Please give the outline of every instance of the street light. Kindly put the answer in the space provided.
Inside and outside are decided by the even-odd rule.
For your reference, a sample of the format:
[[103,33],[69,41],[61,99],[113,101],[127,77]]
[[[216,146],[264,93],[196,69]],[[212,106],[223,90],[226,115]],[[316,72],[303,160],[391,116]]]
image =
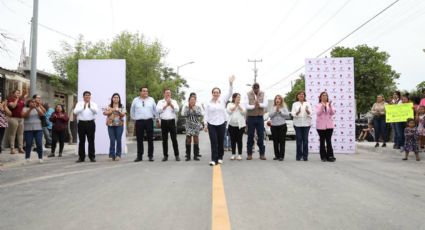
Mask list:
[[193,61],[189,62],[188,62],[179,66],[177,66],[176,72],[177,76],[179,72],[179,68],[180,68],[187,65],[196,63]]

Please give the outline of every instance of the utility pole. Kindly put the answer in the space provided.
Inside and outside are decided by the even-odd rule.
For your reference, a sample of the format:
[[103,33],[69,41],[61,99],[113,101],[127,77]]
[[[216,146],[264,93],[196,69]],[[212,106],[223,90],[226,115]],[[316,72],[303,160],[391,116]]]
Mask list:
[[254,70],[253,68],[254,72],[254,83],[256,83],[258,68],[257,70],[256,63],[258,62],[262,62],[262,59],[258,60],[255,59],[253,60],[248,59],[248,62],[253,62],[254,64]]
[[34,0],[33,7],[32,27],[31,36],[31,61],[30,82],[30,93],[29,97],[32,97],[32,95],[36,94],[37,89],[36,85],[37,73],[37,43],[38,23],[38,0]]

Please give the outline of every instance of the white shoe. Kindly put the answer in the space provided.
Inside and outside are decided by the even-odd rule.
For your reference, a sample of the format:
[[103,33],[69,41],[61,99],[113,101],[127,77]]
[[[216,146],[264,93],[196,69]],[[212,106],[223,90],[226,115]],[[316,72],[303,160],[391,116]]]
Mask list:
[[242,156],[239,154],[236,159],[238,160],[242,160]]
[[235,154],[234,156],[233,154],[230,159],[231,160],[235,160],[236,158]]
[[43,159],[39,159],[39,162],[40,164],[43,163]]
[[30,163],[30,158],[26,158],[25,161],[25,163]]
[[218,164],[223,164],[223,160],[219,159],[218,162]]
[[215,161],[210,161],[212,162],[209,162],[210,167],[211,166],[215,166],[216,165]]

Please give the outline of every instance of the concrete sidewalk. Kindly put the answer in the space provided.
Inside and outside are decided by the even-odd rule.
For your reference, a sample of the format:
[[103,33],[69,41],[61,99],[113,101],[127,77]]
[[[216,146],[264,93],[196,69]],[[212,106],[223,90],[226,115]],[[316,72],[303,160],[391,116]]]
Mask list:
[[[17,165],[21,164],[25,162],[25,154],[15,153],[17,154],[10,154],[10,148],[5,148],[7,149],[3,149],[1,154],[0,155],[0,165],[2,165],[2,167],[8,167]],[[73,144],[65,143],[63,152],[63,156],[71,155],[75,154],[77,146],[79,146],[77,144]],[[43,147],[43,160],[48,160],[47,155],[51,154],[51,148],[44,148],[44,145]],[[37,152],[32,150],[31,155],[31,161],[36,161],[37,158],[38,160]],[[58,147],[57,147],[55,155],[57,156],[58,154]]]

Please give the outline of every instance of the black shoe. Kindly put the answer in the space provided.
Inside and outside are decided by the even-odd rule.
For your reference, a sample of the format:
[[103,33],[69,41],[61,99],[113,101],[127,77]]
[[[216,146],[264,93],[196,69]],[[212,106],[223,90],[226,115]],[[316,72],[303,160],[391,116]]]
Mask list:
[[176,161],[180,161],[180,157],[178,156],[175,157]]
[[328,158],[327,161],[330,162],[335,162],[336,158],[331,157],[333,158]]
[[185,156],[185,161],[190,161],[191,159],[191,157],[189,156]]
[[277,160],[282,161],[284,160],[284,158],[280,158]]
[[297,157],[296,161],[300,161],[302,159],[298,159]]
[[193,158],[195,161],[199,161],[200,159],[199,160],[198,156],[196,156]]
[[375,147],[379,147],[379,143],[377,143],[376,142]]
[[79,159],[76,161],[76,163],[80,163],[85,161],[86,160]]
[[56,154],[52,153],[48,155],[49,159],[51,157],[55,157],[55,155]]
[[386,147],[386,143],[382,143],[384,144],[380,147]]
[[168,156],[164,156],[166,157],[163,157],[162,161],[164,161],[162,162],[168,161]]
[[149,160],[151,162],[155,161],[154,160],[153,157],[150,157]]
[[94,159],[90,159],[90,162],[96,162],[96,160]]
[[279,160],[279,158],[278,157],[274,157],[273,160]]
[[137,158],[133,161],[135,162],[139,162],[142,161],[142,158]]
[[304,161],[308,161],[308,158],[303,158]]
[[327,160],[324,158],[321,159],[322,162],[326,162]]

